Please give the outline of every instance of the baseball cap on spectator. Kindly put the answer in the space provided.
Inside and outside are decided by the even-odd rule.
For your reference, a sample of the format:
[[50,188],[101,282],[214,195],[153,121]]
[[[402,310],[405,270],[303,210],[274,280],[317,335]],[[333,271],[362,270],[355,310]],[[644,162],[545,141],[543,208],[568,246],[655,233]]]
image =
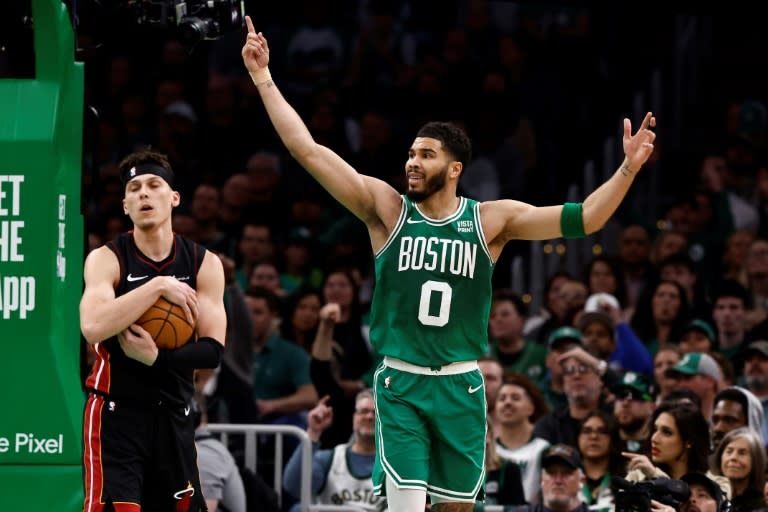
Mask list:
[[582,314],[578,324],[580,330],[582,331],[591,324],[596,322],[601,324],[611,333],[613,333],[615,328],[615,324],[611,316],[606,313],[598,311],[586,312]]
[[681,338],[687,333],[694,330],[697,330],[703,333],[711,342],[712,348],[716,348],[716,335],[713,328],[706,321],[697,318],[690,321],[683,329],[680,334]]
[[755,353],[763,356],[768,358],[768,341],[764,340],[760,340],[750,343],[743,351],[744,359]]
[[546,449],[542,454],[541,465],[545,470],[551,465],[557,463],[561,463],[571,467],[574,469],[581,469],[582,465],[581,458],[577,450],[572,446],[564,444],[555,444]]
[[708,354],[697,352],[692,352],[685,355],[676,366],[666,369],[665,376],[678,379],[680,375],[686,375],[690,376],[699,375],[708,376],[718,381],[722,380],[722,373],[720,368],[716,361]]
[[623,398],[629,396],[636,400],[649,401],[654,401],[655,388],[651,379],[642,373],[630,372],[626,372],[622,377],[620,381],[615,384],[611,387],[611,392],[618,398]]
[[548,343],[549,350],[566,341],[580,345],[583,345],[583,340],[581,332],[576,328],[569,326],[563,326],[551,332],[548,338]]
[[197,115],[193,107],[187,101],[175,101],[167,106],[163,112],[166,115],[175,115],[185,119],[191,122],[196,123],[198,119]]
[[602,292],[600,293],[595,293],[589,296],[585,302],[584,307],[584,311],[587,312],[606,311],[607,306],[608,307],[616,309],[621,309],[619,302],[614,295]]
[[726,499],[726,497],[719,485],[705,474],[700,472],[691,472],[682,476],[681,480],[685,482],[689,485],[699,484],[708,492],[717,505],[717,510],[721,510],[721,506]]
[[606,293],[596,293],[589,296],[586,301],[584,307],[584,312],[579,320],[578,327],[582,332],[589,325],[594,322],[602,324],[609,332],[613,333],[615,328],[615,323],[609,312],[610,309],[620,309],[619,301],[613,295]]

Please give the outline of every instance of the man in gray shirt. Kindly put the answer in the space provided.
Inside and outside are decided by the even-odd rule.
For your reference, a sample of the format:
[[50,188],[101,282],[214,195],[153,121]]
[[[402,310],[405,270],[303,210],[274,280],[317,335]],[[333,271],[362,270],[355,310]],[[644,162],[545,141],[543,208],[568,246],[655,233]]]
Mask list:
[[209,512],[246,512],[246,497],[243,483],[237,466],[233,457],[226,446],[206,429],[207,421],[204,411],[204,406],[196,400],[192,400],[192,407],[196,422],[195,441],[198,458],[198,467],[202,491]]

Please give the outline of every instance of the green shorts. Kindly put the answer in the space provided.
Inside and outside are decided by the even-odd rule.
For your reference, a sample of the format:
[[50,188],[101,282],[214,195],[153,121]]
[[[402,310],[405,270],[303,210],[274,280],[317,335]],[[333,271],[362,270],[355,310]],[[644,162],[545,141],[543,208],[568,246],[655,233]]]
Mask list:
[[399,489],[424,489],[431,495],[443,501],[472,502],[483,499],[486,423],[486,406],[483,378],[475,362],[454,363],[437,371],[386,358],[375,374],[373,385],[376,414],[376,455],[372,478],[376,495],[385,494],[385,477],[391,479]]

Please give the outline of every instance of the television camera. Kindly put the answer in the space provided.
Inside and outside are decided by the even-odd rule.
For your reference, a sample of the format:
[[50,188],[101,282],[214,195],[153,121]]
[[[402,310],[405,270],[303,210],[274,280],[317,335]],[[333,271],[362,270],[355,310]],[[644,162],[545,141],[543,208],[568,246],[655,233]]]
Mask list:
[[244,26],[244,0],[132,0],[129,5],[134,14],[137,24],[155,28],[167,28],[174,29],[179,33],[179,38],[183,43],[191,46],[203,40],[214,40],[226,33]]
[[615,512],[651,512],[651,500],[670,506],[678,510],[680,505],[689,499],[690,493],[688,484],[681,480],[660,478],[636,482],[631,482],[614,476],[614,482],[618,491],[615,497]]

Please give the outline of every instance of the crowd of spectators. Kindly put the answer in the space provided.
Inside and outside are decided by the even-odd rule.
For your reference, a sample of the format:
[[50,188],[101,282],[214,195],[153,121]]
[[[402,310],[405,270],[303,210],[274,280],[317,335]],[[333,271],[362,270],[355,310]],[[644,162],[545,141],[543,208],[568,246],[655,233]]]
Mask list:
[[[768,113],[762,101],[736,97],[723,100],[723,113],[706,148],[669,148],[662,137],[651,167],[673,168],[688,154],[676,180],[686,179],[686,186],[653,191],[665,198],[653,221],[632,211],[621,211],[622,230],[615,246],[607,246],[576,275],[563,269],[548,277],[540,311],[528,311],[528,301],[507,289],[510,280],[501,272],[489,321],[490,347],[483,367],[489,408],[489,475],[513,475],[519,482],[515,493],[488,479],[489,503],[514,494],[512,505],[541,503],[553,510],[613,510],[619,493],[610,477],[684,479],[714,502],[730,498],[736,512],[764,508],[768,395],[768,163],[765,159]],[[342,462],[343,449],[353,450],[357,468],[369,469],[371,401],[366,393],[379,358],[368,341],[367,316],[372,290],[372,261],[366,231],[295,163],[275,135],[240,59],[243,30],[190,48],[169,32],[137,27],[127,23],[78,33],[79,57],[85,61],[87,105],[82,199],[89,248],[97,247],[128,227],[121,203],[123,191],[115,170],[122,155],[147,144],[170,156],[182,201],[173,218],[175,230],[220,255],[226,272],[227,346],[222,366],[205,379],[206,413],[209,422],[293,424],[310,430],[319,470]],[[245,3],[271,41],[271,73],[318,141],[332,148],[363,173],[383,179],[402,191],[406,153],[416,129],[427,120],[450,120],[464,125],[473,140],[474,157],[462,180],[463,193],[479,200],[509,197],[537,204],[564,202],[565,190],[625,109],[638,77],[654,67],[645,53],[630,65],[617,55],[620,36],[605,30],[605,19],[588,8],[474,0],[441,3],[307,0],[268,6]],[[330,473],[313,475],[312,488],[318,495],[333,496]],[[264,440],[259,468],[268,476],[274,447]],[[670,21],[661,20],[649,46],[659,50]],[[361,506],[379,510],[383,502],[367,495]],[[286,480],[286,504],[298,485]],[[514,242],[504,254],[526,252]],[[229,446],[238,460],[242,446]],[[296,477],[295,459],[286,476]],[[632,40],[624,53],[641,45]]]

